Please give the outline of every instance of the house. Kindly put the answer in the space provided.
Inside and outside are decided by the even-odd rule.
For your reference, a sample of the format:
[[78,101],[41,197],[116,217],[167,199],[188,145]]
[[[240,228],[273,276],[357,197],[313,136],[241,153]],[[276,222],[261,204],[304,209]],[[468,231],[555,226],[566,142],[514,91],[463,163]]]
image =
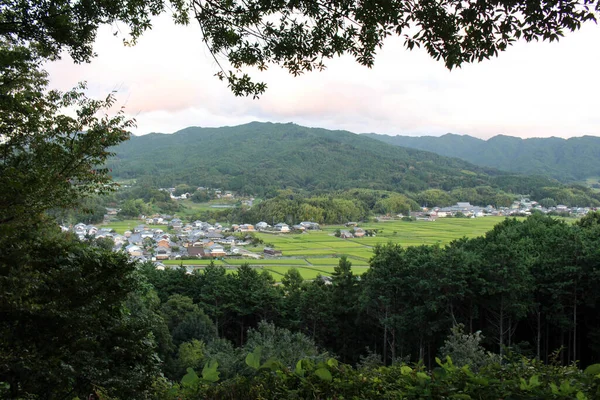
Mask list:
[[206,238],[214,240],[219,240],[223,238],[223,235],[219,233],[214,232],[210,232],[206,234]]
[[297,225],[293,225],[292,228],[293,230],[300,231],[304,232],[306,228],[302,225],[298,224]]
[[360,228],[355,228],[354,231],[354,237],[361,237],[365,236],[365,232],[364,229]]
[[228,236],[228,237],[222,240],[222,243],[230,245],[235,245],[236,238],[233,236]]
[[253,225],[249,224],[241,224],[243,225],[239,225],[239,226],[237,229],[238,232],[251,232],[255,231],[255,227]]
[[174,219],[173,219],[169,222],[169,226],[176,230],[178,230],[182,228],[183,226],[183,224],[181,220],[176,218]]
[[340,234],[340,238],[346,239],[355,237],[353,235],[353,234],[348,231],[341,231]]
[[143,251],[141,247],[140,247],[136,245],[132,244],[125,247],[128,254],[132,257],[140,257],[143,255]]
[[187,248],[187,252],[189,256],[199,257],[203,257],[207,255],[205,251],[204,247],[200,246],[188,246]]
[[348,222],[345,224],[347,227],[351,227],[351,226],[353,227],[358,225],[358,223],[356,222]]
[[210,251],[210,256],[215,257],[222,257],[226,255],[226,253],[222,245],[216,244],[211,245],[208,250]]
[[287,224],[283,223],[279,223],[274,226],[274,230],[278,232],[284,233],[288,233],[290,232],[290,228]]
[[156,260],[165,260],[170,258],[171,254],[171,249],[167,247],[159,246],[158,245],[155,249],[155,254]]
[[258,230],[262,230],[267,229],[269,225],[266,222],[262,221],[256,224],[256,229]]
[[141,245],[142,243],[142,239],[139,233],[137,233],[130,235],[127,239],[130,244]]
[[157,246],[168,248],[171,248],[171,243],[169,239],[161,238],[161,239],[157,241]]
[[280,256],[282,255],[282,251],[280,250],[276,250],[274,249],[269,247],[265,247],[263,251],[265,255],[274,256]]
[[82,223],[77,223],[73,228],[74,233],[78,235],[84,236],[87,232],[87,227],[86,225]]
[[121,247],[123,244],[127,242],[127,240],[125,236],[117,234],[116,233],[113,237],[113,239],[115,246]]
[[305,227],[305,229],[310,230],[316,230],[320,229],[320,228],[319,224],[314,222],[308,221],[304,221],[299,224]]

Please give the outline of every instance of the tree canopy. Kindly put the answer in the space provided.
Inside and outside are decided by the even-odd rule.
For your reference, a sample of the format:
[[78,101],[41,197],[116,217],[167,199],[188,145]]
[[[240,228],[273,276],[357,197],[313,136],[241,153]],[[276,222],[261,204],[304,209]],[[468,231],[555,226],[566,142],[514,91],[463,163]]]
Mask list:
[[448,68],[458,67],[465,63],[484,60],[496,55],[517,40],[558,40],[566,30],[577,30],[585,21],[595,21],[600,7],[598,0],[537,1],[521,0],[507,0],[464,2],[459,0],[438,1],[414,1],[301,0],[281,1],[249,0],[216,1],[212,0],[139,0],[91,2],[86,0],[48,2],[41,0],[22,1],[10,0],[0,8],[0,35],[21,43],[30,43],[43,57],[56,58],[66,49],[76,61],[88,61],[93,55],[93,42],[100,24],[112,24],[118,33],[120,23],[129,27],[130,36],[124,40],[134,41],[152,24],[152,17],[167,12],[172,14],[176,23],[187,24],[194,19],[201,27],[201,39],[206,45],[220,68],[216,75],[227,83],[236,95],[260,95],[266,88],[266,84],[254,81],[247,72],[248,68],[266,70],[273,64],[282,66],[294,75],[325,68],[326,60],[344,54],[352,55],[358,63],[370,67],[374,64],[377,51],[389,36],[403,36],[406,48],[423,47],[435,60],[442,60]]

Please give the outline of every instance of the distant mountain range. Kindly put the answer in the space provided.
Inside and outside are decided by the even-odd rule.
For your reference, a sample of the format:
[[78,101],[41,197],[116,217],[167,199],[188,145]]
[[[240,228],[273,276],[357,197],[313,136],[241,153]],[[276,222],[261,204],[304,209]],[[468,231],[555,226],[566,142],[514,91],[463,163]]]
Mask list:
[[524,139],[501,135],[495,136],[488,140],[484,140],[465,135],[447,134],[440,137],[422,136],[424,137],[394,136],[375,134],[365,134],[365,136],[393,145],[429,151],[445,156],[459,158],[480,166],[492,167],[507,171],[548,176],[564,182],[583,181],[588,178],[600,176],[600,137],[585,136],[567,139],[555,138],[540,138]]
[[370,188],[409,193],[434,188],[449,190],[461,187],[489,186],[514,193],[530,193],[532,187],[553,186],[558,182],[545,178],[535,178],[507,173],[491,168],[477,166],[462,160],[442,156],[431,152],[385,144],[381,142],[385,137],[354,134],[346,131],[333,131],[290,124],[259,123],[255,122],[235,127],[209,128],[189,127],[173,134],[151,134],[135,137],[114,149],[116,156],[108,164],[116,178],[143,178],[158,186],[170,186],[180,183],[221,188],[259,194],[274,190],[288,188],[312,192],[322,192],[352,188]]

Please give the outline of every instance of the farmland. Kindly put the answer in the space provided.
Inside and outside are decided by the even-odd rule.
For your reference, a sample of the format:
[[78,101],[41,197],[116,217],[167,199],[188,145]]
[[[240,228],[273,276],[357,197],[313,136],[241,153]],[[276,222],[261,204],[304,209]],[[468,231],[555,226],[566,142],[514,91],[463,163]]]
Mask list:
[[[252,259],[228,258],[216,260],[215,264],[224,266],[231,272],[244,263],[268,272],[279,282],[289,268],[296,268],[306,280],[314,279],[318,274],[330,277],[341,255],[346,255],[353,265],[353,271],[357,274],[363,274],[368,268],[368,263],[375,245],[391,242],[406,246],[437,244],[443,246],[456,239],[463,237],[474,237],[482,235],[504,219],[493,217],[473,219],[447,218],[434,221],[418,221],[412,222],[398,221],[366,223],[359,225],[364,229],[377,230],[376,237],[341,239],[334,236],[336,229],[352,229],[341,226],[326,226],[321,230],[298,234],[277,234],[257,232],[256,236],[263,240],[265,244],[282,251],[282,257],[257,260]],[[201,269],[208,264],[207,260],[170,260],[163,263],[167,265],[183,265]],[[262,246],[248,249],[257,252],[262,252]]]

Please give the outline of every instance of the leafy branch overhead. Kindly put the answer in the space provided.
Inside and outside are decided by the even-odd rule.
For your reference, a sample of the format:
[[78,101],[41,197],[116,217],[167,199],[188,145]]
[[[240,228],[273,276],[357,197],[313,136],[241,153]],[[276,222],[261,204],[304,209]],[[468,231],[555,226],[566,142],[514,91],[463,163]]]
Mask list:
[[202,28],[203,38],[213,55],[224,55],[235,71],[228,74],[223,71],[218,74],[221,79],[226,78],[234,92],[257,95],[263,91],[265,86],[253,86],[244,74],[241,79],[234,73],[240,73],[245,66],[265,70],[272,64],[280,65],[296,76],[306,71],[324,69],[324,60],[344,54],[351,54],[358,63],[372,68],[377,50],[382,47],[386,36],[403,36],[406,48],[423,47],[436,60],[442,59],[449,70],[465,63],[487,59],[498,54],[519,38],[527,40],[557,40],[565,30],[577,30],[584,21],[595,20],[599,5],[597,1],[572,1],[551,2],[518,0],[482,1],[381,0],[377,1],[335,0],[293,0],[289,1],[235,0],[228,1],[194,0],[195,18]]
[[[274,64],[282,66],[295,76],[308,71],[324,69],[326,60],[344,54],[352,55],[359,64],[372,68],[378,50],[388,36],[402,36],[407,48],[423,47],[436,61],[441,59],[450,70],[465,63],[487,59],[498,54],[518,39],[555,41],[562,37],[565,30],[578,30],[585,21],[595,21],[600,7],[598,0],[533,1],[523,0],[468,1],[456,0],[385,0],[371,1],[349,0],[229,0],[225,1],[213,0],[138,0],[93,2],[64,0],[49,2],[38,0],[24,2],[12,0],[0,10],[0,35],[13,37],[23,42],[33,43],[46,57],[58,57],[61,50],[67,49],[76,61],[86,61],[93,57],[92,47],[99,24],[112,24],[116,33],[121,22],[129,27],[132,42],[151,26],[151,17],[167,12],[171,12],[176,23],[186,24],[195,19],[201,28],[202,38],[221,69],[216,76],[225,81],[236,95],[261,95],[266,89],[265,83],[253,81],[246,68],[265,70]],[[226,60],[230,67],[221,65],[221,60]]]

